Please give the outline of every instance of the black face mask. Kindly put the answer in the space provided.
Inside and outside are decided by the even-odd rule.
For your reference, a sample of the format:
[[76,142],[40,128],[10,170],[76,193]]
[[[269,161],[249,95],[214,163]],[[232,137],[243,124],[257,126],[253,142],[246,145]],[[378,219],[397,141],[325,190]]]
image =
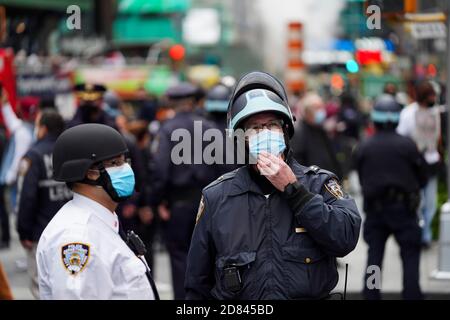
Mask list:
[[83,122],[90,122],[94,120],[95,120],[95,116],[97,115],[99,111],[99,107],[94,104],[88,103],[86,103],[79,106]]

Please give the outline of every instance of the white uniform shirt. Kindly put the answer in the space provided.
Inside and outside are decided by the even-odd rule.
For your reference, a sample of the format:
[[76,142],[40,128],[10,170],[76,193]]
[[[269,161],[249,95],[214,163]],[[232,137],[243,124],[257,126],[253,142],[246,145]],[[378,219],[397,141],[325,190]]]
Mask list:
[[119,224],[117,215],[93,200],[74,192],[74,198],[62,207],[46,227],[39,241],[36,255],[38,267],[39,287],[41,299],[154,299],[153,292],[145,273],[146,269],[142,261],[140,261],[122,239],[118,232]]

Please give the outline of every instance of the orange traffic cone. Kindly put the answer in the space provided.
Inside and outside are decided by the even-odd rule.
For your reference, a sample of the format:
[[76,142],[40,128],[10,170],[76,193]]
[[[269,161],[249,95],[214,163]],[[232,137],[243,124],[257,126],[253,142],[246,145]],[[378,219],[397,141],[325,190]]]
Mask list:
[[13,300],[12,292],[11,291],[8,281],[6,273],[4,270],[2,265],[0,261],[0,300]]

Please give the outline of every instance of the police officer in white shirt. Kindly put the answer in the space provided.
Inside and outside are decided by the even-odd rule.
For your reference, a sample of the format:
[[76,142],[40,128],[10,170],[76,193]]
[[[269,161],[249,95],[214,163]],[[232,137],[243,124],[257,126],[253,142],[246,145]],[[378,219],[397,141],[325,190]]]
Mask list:
[[119,220],[114,211],[119,203],[133,195],[135,181],[133,172],[125,157],[127,147],[123,137],[111,127],[99,124],[83,124],[69,129],[62,133],[56,142],[53,154],[54,180],[66,182],[73,192],[75,197],[60,209],[45,229],[39,241],[37,254],[40,299],[155,299],[157,292],[145,261],[140,259],[130,248],[119,233]]

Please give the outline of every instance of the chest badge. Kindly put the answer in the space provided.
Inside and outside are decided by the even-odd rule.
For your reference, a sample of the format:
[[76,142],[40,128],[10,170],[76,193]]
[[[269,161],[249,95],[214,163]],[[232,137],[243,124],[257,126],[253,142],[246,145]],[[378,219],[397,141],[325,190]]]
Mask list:
[[82,271],[88,262],[90,253],[90,249],[89,245],[82,243],[70,243],[62,246],[61,251],[62,260],[65,267],[71,275],[75,275]]

